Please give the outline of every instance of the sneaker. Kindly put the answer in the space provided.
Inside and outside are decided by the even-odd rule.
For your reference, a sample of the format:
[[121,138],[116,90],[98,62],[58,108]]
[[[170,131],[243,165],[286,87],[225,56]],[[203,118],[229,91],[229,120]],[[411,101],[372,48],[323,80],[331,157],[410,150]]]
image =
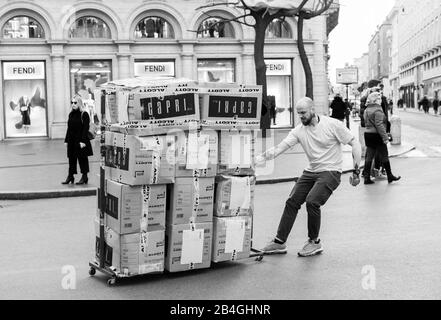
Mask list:
[[298,255],[302,257],[312,256],[321,253],[323,250],[322,246],[319,239],[318,243],[312,240],[308,240],[305,244],[300,252],[298,252]]
[[286,253],[287,252],[287,248],[286,244],[280,244],[275,242],[274,239],[272,241],[268,243],[265,247],[260,250],[261,251],[266,254],[282,253]]

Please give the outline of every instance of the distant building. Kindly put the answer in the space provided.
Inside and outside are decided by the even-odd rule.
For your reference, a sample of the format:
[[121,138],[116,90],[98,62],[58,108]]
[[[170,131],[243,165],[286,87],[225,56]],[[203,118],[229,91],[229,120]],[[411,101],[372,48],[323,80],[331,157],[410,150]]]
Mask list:
[[398,43],[400,49],[398,53],[399,77],[399,96],[403,98],[407,107],[416,107],[419,99],[426,95],[430,98],[436,97],[440,97],[441,83],[441,2],[433,0],[422,0],[418,1],[410,0],[397,0],[396,5],[397,14],[396,18]]

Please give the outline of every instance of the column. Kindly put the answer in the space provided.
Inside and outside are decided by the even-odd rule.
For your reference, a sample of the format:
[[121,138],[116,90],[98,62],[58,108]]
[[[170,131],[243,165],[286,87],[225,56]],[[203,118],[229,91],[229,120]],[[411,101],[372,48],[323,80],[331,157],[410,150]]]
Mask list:
[[181,63],[181,77],[184,77],[190,79],[197,80],[197,74],[195,74],[194,60],[194,45],[195,41],[191,40],[183,40],[179,42],[182,44]]
[[119,72],[118,77],[119,79],[123,79],[132,77],[131,71],[130,60],[130,55],[124,54],[120,55],[118,55],[118,64]]
[[52,68],[51,83],[52,91],[51,100],[48,105],[49,111],[52,109],[52,117],[49,116],[49,120],[53,121],[49,123],[50,129],[50,138],[54,139],[59,138],[65,138],[67,118],[70,109],[69,101],[65,94],[65,83],[64,79],[66,75],[64,67],[64,55],[52,55]]

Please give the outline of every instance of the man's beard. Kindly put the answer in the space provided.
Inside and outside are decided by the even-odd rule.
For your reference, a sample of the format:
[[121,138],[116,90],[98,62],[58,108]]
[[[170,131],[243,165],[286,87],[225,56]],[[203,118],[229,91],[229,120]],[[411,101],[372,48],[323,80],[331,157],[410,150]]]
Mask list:
[[303,120],[302,118],[301,120],[303,125],[307,126],[310,125],[314,116],[315,115],[311,115],[308,119]]

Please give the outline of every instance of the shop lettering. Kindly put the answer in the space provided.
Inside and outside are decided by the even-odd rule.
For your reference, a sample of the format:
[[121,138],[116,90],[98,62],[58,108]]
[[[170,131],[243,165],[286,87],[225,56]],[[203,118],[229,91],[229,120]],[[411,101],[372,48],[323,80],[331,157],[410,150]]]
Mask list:
[[209,117],[215,117],[238,118],[255,118],[257,111],[257,97],[242,97],[220,96],[210,96],[209,101]]
[[200,90],[197,88],[176,88],[175,92],[197,92]]
[[28,68],[22,67],[14,67],[13,69],[13,73],[16,74],[35,74],[36,72],[35,67],[26,67]]
[[226,93],[230,92],[230,89],[208,89],[208,93]]
[[255,88],[257,89],[248,88],[244,88],[246,89],[239,89],[239,92],[259,92],[262,90]]
[[140,99],[141,111],[141,119],[145,120],[156,119],[162,119],[166,118],[183,116],[195,114],[195,94],[179,94],[177,95],[161,97],[154,97],[144,98]]
[[165,70],[165,66],[163,65],[146,65],[145,67],[145,71],[148,72],[164,72]]
[[284,65],[282,64],[269,64],[267,65],[267,69],[268,69],[272,71],[283,71],[284,69]]

